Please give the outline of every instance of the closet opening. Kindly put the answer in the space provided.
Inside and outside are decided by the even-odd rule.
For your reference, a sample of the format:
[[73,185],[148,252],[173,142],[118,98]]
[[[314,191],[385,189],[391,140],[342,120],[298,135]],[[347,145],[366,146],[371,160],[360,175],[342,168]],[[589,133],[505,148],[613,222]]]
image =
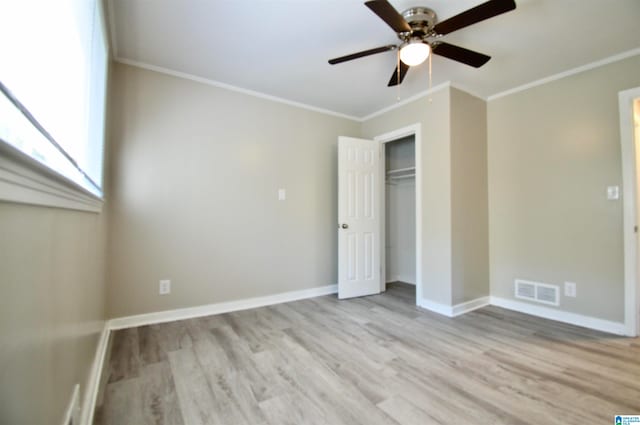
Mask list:
[[415,301],[417,277],[416,268],[416,239],[417,235],[416,226],[416,152],[415,133],[395,139],[383,142],[382,146],[385,182],[384,189],[384,222],[383,234],[382,275],[384,284],[382,290],[391,290]]

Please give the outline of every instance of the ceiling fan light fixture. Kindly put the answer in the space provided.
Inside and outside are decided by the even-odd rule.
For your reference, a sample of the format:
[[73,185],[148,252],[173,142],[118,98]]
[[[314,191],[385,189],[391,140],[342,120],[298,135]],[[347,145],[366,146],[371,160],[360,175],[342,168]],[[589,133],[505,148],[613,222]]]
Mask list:
[[412,40],[400,47],[400,58],[403,63],[409,66],[416,66],[422,63],[427,59],[429,55],[431,50],[429,45],[421,40]]

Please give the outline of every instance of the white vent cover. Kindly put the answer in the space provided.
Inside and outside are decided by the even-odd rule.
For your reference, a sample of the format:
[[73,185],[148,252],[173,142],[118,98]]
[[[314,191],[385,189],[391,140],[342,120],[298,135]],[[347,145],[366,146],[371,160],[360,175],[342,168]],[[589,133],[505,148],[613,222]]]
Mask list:
[[520,298],[527,299],[535,301],[536,297],[536,287],[535,283],[521,280],[516,280],[515,291],[515,297]]
[[515,282],[515,297],[518,298],[541,303],[558,306],[559,304],[559,286],[536,282],[517,279]]

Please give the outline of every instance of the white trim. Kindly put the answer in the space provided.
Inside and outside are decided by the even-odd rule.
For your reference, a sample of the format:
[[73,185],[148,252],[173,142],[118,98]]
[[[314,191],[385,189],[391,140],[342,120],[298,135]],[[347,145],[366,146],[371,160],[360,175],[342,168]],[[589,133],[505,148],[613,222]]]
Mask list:
[[142,62],[116,57],[114,61],[124,64],[156,72],[168,75],[193,81],[215,87],[224,89],[259,98],[295,107],[320,113],[359,122],[363,121],[360,118],[345,114],[282,98],[260,92],[239,87],[187,73],[176,71],[166,68]]
[[623,230],[624,252],[624,302],[626,333],[632,336],[638,335],[638,324],[640,304],[640,299],[637,288],[638,282],[637,274],[638,270],[637,234],[634,229],[637,224],[637,189],[636,181],[637,177],[635,144],[634,140],[633,103],[635,98],[640,98],[640,87],[619,92],[619,111],[623,184]]
[[[374,141],[385,143],[403,138],[412,135],[416,135],[416,140],[419,133],[420,133],[421,127],[421,123],[417,123],[408,126],[385,133],[374,137]],[[418,167],[417,160],[416,162],[416,173]]]
[[80,385],[76,383],[73,388],[72,394],[68,405],[62,420],[61,425],[68,425],[73,418],[73,424],[76,425],[78,417],[79,397],[79,393]]
[[486,102],[488,97],[481,95],[473,90],[458,83],[452,82],[450,82],[450,87],[465,92],[465,93],[482,100]]
[[19,152],[13,152],[9,146],[1,146],[0,151],[0,200],[4,201],[85,211],[94,212],[101,212],[103,201],[94,196],[76,184],[52,171],[45,166]]
[[418,306],[448,317],[456,317],[472,311],[486,306],[490,304],[490,297],[484,296],[462,303],[457,304],[452,306],[435,302],[433,301],[421,298],[416,301]]
[[394,277],[396,281],[409,284],[415,286],[416,284],[415,279],[409,276],[398,275]]
[[85,425],[92,425],[102,372],[107,352],[109,336],[111,331],[127,328],[193,318],[261,307],[304,299],[333,294],[337,293],[338,289],[337,284],[301,290],[293,291],[272,295],[206,305],[117,318],[106,321],[97,346],[94,360],[83,399],[83,406],[80,424]]
[[490,304],[496,306],[515,311],[543,318],[601,331],[619,335],[626,335],[626,329],[624,323],[610,321],[589,316],[564,311],[547,307],[499,297],[490,296]]
[[487,101],[491,101],[503,97],[523,91],[541,85],[590,70],[596,68],[632,57],[640,54],[640,48],[636,48],[631,50],[605,58],[601,60],[593,62],[565,71],[540,79],[491,95],[487,97]]
[[112,50],[111,48],[112,57],[114,58],[118,56],[118,50],[116,32],[116,27],[115,20],[116,20],[114,11],[113,0],[107,0],[107,10],[108,18],[107,18],[110,35],[110,39]]
[[452,307],[452,318],[475,310],[490,305],[490,296],[484,296],[469,301],[457,304]]
[[416,286],[416,284],[414,280],[409,278],[408,276],[393,276],[391,277],[386,279],[385,285],[392,283],[399,282],[411,285]]
[[356,118],[356,120],[360,122],[364,122],[410,103],[439,91],[450,87],[451,83],[447,81],[431,88],[427,90],[417,93],[417,94],[397,102],[389,106],[372,113],[361,118]]
[[[416,209],[415,214],[416,250],[416,273],[415,277],[416,291],[416,305],[422,297],[423,292],[422,273],[422,166],[422,147],[421,124],[417,123],[376,136],[374,140],[378,142],[382,145],[388,142],[412,135],[414,136],[415,162],[415,199]],[[381,246],[384,246],[385,236],[384,204],[386,187],[382,183],[381,188],[380,205],[382,217],[381,224]],[[382,272],[385,273],[386,263],[384,250],[381,250],[381,256]],[[385,177],[384,161],[380,161],[380,165],[381,181],[384,181]]]
[[172,76],[185,79],[223,89],[241,93],[247,95],[288,105],[329,115],[347,119],[357,122],[363,122],[398,108],[439,91],[453,86],[474,96],[482,99],[486,99],[458,85],[453,85],[448,81],[416,94],[384,108],[363,117],[359,117],[346,114],[283,98],[217,81],[187,73],[162,67],[139,61],[132,60],[120,57],[114,55],[114,61],[124,64]]
[[416,301],[417,306],[448,317],[452,317],[453,313],[453,308],[452,306],[439,303],[427,299],[421,298],[417,298]]
[[[98,392],[108,344],[108,339],[111,331],[126,328],[167,322],[249,309],[337,293],[337,284],[295,291],[273,295],[174,310],[117,318],[106,321],[99,341],[84,396],[82,414],[80,424],[85,425],[92,425]],[[417,306],[448,317],[455,317],[489,305],[489,304],[523,313],[615,334],[624,335],[626,330],[624,324],[539,306],[517,301],[491,296],[486,296],[451,306],[420,298],[416,298]]]
[[187,319],[250,309],[293,301],[327,295],[334,294],[338,292],[337,284],[288,292],[272,295],[218,303],[186,308],[115,318],[110,320],[110,329],[114,330],[133,327]]
[[456,317],[474,310],[484,307],[488,305],[492,305],[519,312],[556,321],[619,335],[628,335],[626,327],[624,323],[616,322],[559,310],[552,308],[509,299],[492,296],[485,296],[463,303],[458,304],[451,306],[421,298],[416,301],[418,306],[447,317]]
[[256,97],[308,110],[347,119],[358,122],[364,122],[439,91],[443,89],[452,87],[465,92],[468,94],[488,102],[503,97],[560,79],[635,56],[640,54],[640,47],[565,71],[487,96],[483,96],[473,90],[458,83],[447,81],[369,114],[361,117],[354,116],[282,98],[264,93],[239,87],[187,73],[173,70],[143,62],[119,57],[115,33],[115,26],[113,17],[113,6],[112,1],[108,1],[110,31],[114,61],[128,65],[165,74]]
[[355,118],[360,122],[364,122],[415,101],[433,94],[447,88],[454,88],[472,96],[487,102],[487,98],[477,93],[472,90],[461,85],[450,81],[445,82],[426,90],[418,93],[410,97],[365,116],[361,118]]
[[98,394],[101,376],[107,351],[108,343],[110,332],[110,321],[105,321],[96,350],[94,359],[87,382],[82,405],[82,411],[80,424],[85,425],[92,425],[96,402]]

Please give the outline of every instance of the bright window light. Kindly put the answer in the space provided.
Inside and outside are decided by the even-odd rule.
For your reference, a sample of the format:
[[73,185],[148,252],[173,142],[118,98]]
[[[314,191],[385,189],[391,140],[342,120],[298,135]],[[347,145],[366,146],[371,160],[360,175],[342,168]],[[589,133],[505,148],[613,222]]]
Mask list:
[[106,82],[108,53],[101,6],[98,0],[0,0],[0,80],[2,91],[0,101],[0,139],[32,157],[82,186],[96,195],[102,196],[102,169]]

